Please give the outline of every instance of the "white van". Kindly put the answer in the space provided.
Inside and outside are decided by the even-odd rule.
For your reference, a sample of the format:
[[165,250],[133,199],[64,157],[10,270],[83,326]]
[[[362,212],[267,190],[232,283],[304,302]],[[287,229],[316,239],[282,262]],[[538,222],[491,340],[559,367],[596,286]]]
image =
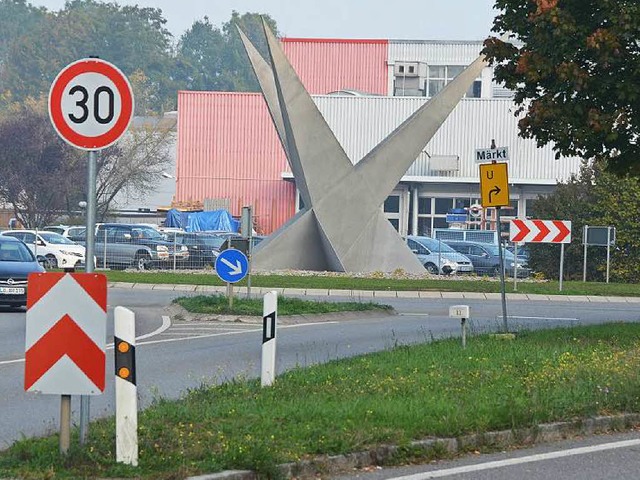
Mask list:
[[38,259],[46,259],[48,268],[78,268],[85,265],[85,247],[76,243],[57,233],[49,231],[23,230],[8,230],[0,233],[6,236],[11,236],[23,241],[31,250]]

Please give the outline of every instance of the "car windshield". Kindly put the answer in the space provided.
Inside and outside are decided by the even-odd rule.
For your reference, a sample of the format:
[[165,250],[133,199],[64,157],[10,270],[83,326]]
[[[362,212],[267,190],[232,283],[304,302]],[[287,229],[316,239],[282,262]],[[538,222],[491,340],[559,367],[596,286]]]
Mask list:
[[76,243],[63,236],[57,233],[49,232],[40,232],[39,235],[48,243],[56,245],[72,245]]
[[132,235],[134,239],[140,238],[153,240],[156,241],[165,241],[166,237],[160,232],[151,227],[139,226],[141,227],[136,227],[132,229]]
[[0,242],[0,262],[34,262],[35,260],[30,250],[21,242]]
[[225,242],[225,238],[222,237],[206,235],[207,236],[198,236],[198,238],[206,245],[210,247],[217,248],[219,248]]
[[[498,256],[499,254],[498,246],[497,245],[489,244],[483,244],[483,248],[489,252],[490,254],[494,256]],[[513,253],[512,253],[507,250],[503,248],[503,251],[505,255],[505,259],[513,259],[514,257]]]
[[427,240],[418,240],[418,242],[428,249],[433,252],[452,253],[457,253],[454,249],[442,241],[440,241],[433,239]]

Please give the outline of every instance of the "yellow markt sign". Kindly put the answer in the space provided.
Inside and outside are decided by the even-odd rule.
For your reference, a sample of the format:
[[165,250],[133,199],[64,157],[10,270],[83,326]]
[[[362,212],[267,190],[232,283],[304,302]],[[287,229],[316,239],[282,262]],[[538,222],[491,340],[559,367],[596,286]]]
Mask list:
[[479,165],[480,171],[481,204],[483,208],[490,207],[496,207],[509,206],[508,172],[507,163],[488,163]]

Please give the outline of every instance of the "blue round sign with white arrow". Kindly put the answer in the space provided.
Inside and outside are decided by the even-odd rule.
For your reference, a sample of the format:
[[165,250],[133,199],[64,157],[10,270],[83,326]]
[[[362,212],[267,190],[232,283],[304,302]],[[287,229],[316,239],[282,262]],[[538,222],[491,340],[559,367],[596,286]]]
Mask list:
[[230,283],[234,283],[243,279],[248,274],[248,260],[244,253],[235,249],[226,249],[219,253],[215,263],[215,270],[221,280]]

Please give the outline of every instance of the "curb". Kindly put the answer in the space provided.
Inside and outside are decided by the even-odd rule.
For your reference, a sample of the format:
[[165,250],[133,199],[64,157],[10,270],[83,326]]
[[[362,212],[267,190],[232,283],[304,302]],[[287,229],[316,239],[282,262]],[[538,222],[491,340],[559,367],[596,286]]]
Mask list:
[[[602,416],[566,422],[557,422],[520,429],[472,434],[448,438],[431,438],[411,442],[406,448],[395,445],[382,445],[368,451],[332,456],[320,456],[304,461],[282,464],[277,467],[278,472],[285,478],[318,478],[318,475],[337,474],[373,466],[389,465],[397,454],[410,454],[433,458],[441,458],[481,449],[499,449],[507,447],[522,447],[542,443],[554,442],[577,436],[598,434],[631,429],[640,424],[640,414],[632,413],[613,416]],[[245,470],[230,470],[217,473],[190,477],[186,480],[256,480],[261,477],[257,472]]]
[[[431,291],[399,291],[391,290],[387,291],[359,290],[342,290],[308,289],[253,287],[250,291],[258,295],[275,290],[279,295],[304,296],[336,296],[349,297],[363,301],[370,301],[374,299],[405,298],[448,299],[472,299],[497,300],[501,298],[499,293]],[[592,303],[640,303],[640,297],[585,296],[508,293],[506,295],[507,300],[529,300]],[[140,290],[155,290],[202,293],[222,293],[226,292],[226,287],[179,284],[155,284],[139,283],[109,282],[107,287]],[[234,290],[238,295],[247,293],[247,287],[238,287]]]

